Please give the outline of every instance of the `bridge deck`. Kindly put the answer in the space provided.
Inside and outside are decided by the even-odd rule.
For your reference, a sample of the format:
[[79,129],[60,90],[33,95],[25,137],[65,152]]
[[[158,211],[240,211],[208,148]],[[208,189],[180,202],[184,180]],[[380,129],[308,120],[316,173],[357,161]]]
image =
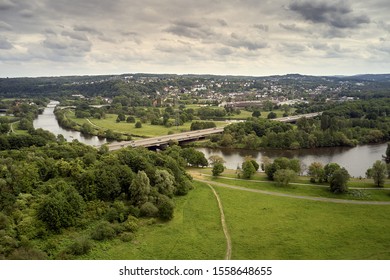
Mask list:
[[[197,140],[206,136],[223,132],[224,128],[212,128],[210,129],[198,130],[174,134],[170,135],[166,135],[144,139],[129,141],[121,141],[123,142],[108,145],[109,150],[117,150],[128,146],[135,147],[154,147],[163,146],[168,144],[172,141],[176,141],[180,142],[184,141]],[[318,113],[304,114],[300,115],[281,118],[274,119],[275,121],[286,122],[294,122],[303,117],[312,118],[322,114],[322,112],[316,112]]]

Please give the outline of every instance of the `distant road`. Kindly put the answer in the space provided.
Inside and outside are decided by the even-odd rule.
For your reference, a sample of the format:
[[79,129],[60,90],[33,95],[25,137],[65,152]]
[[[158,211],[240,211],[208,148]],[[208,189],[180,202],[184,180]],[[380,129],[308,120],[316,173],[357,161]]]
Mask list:
[[[168,144],[172,141],[179,141],[177,142],[196,140],[203,138],[209,135],[221,133],[224,131],[224,128],[213,128],[209,129],[205,129],[180,133],[149,138],[131,141],[124,141],[117,143],[108,145],[110,151],[116,150],[130,146],[133,147],[156,147],[163,146]],[[316,113],[312,113],[274,119],[274,121],[285,122],[295,122],[299,119],[304,117],[307,118],[312,118],[322,114],[322,112],[318,112]]]
[[317,116],[322,115],[322,112],[318,112],[314,113],[304,114],[293,116],[285,117],[273,119],[273,120],[283,122],[296,122],[298,119],[303,118],[313,118]]

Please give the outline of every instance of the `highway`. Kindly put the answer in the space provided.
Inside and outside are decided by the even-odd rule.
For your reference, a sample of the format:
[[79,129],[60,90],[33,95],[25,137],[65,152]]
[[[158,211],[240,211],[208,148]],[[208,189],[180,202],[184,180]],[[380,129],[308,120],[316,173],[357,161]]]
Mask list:
[[179,141],[177,142],[185,141],[196,140],[212,134],[221,133],[223,132],[224,128],[213,128],[209,129],[199,130],[180,133],[169,135],[165,135],[156,137],[137,140],[129,141],[123,141],[119,143],[113,144],[108,145],[110,151],[117,150],[128,146],[135,147],[148,147],[165,145],[172,141]]
[[[129,141],[123,141],[119,143],[111,144],[108,145],[110,151],[116,150],[130,146],[133,147],[154,147],[163,146],[169,144],[169,142],[174,141],[182,142],[183,141],[197,140],[213,134],[219,133],[223,132],[224,128],[212,128],[210,129],[199,130],[167,135],[165,135],[156,137],[137,140]],[[303,117],[312,118],[322,114],[322,112],[318,112],[316,113],[312,113],[274,119],[274,121],[285,122],[294,122]]]
[[303,118],[313,118],[322,114],[322,112],[317,112],[315,113],[304,114],[293,116],[285,117],[273,119],[273,120],[283,122],[296,122],[298,119]]

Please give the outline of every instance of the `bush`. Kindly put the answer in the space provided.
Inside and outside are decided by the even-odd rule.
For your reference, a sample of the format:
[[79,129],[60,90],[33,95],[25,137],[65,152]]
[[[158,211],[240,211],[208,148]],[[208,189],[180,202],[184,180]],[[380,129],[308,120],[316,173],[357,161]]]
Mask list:
[[142,123],[139,121],[137,121],[135,125],[135,128],[142,128]]
[[28,247],[22,247],[15,250],[9,255],[8,259],[13,260],[45,260],[47,257],[47,255],[43,252],[37,249]]
[[222,173],[224,172],[225,168],[223,164],[221,163],[218,163],[214,164],[212,171],[213,176],[218,176]]
[[91,238],[95,240],[102,241],[102,240],[111,239],[115,237],[116,233],[114,229],[111,224],[105,221],[104,221],[100,223],[94,228],[94,230],[91,235]]
[[67,252],[70,254],[78,256],[86,254],[90,251],[92,247],[92,242],[88,239],[83,237],[77,239],[68,247]]
[[131,215],[129,215],[127,219],[124,223],[122,223],[123,226],[126,231],[134,232],[138,230],[138,219],[135,217]]
[[140,208],[140,212],[141,216],[148,217],[156,217],[159,210],[158,209],[153,203],[149,202],[145,202]]
[[174,210],[174,203],[168,197],[164,196],[160,196],[158,200],[158,207],[159,213],[158,211],[159,217],[163,220],[170,220],[173,218]]
[[121,234],[120,237],[121,241],[125,242],[129,242],[133,240],[134,236],[134,234],[130,232],[125,232]]

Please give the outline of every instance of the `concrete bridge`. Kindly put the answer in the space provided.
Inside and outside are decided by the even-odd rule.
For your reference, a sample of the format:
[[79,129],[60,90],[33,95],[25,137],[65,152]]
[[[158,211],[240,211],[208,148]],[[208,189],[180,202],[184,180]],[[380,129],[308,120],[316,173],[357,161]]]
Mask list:
[[209,129],[191,131],[187,132],[161,136],[131,141],[121,141],[123,142],[108,145],[109,150],[117,150],[128,146],[135,147],[163,147],[169,144],[170,142],[175,141],[179,142],[190,141],[198,140],[204,138],[209,135],[223,132],[224,128],[213,128]]
[[[157,147],[155,148],[163,147],[167,145],[173,141],[182,142],[199,140],[204,138],[209,135],[221,133],[224,131],[224,128],[212,128],[210,129],[206,129],[186,132],[149,138],[137,140],[129,141],[124,141],[117,143],[108,145],[110,151],[116,150],[130,146],[133,147]],[[299,119],[304,117],[307,118],[313,118],[322,114],[322,112],[316,112],[318,113],[305,114],[293,116],[274,119],[274,121],[287,122],[295,122]]]

